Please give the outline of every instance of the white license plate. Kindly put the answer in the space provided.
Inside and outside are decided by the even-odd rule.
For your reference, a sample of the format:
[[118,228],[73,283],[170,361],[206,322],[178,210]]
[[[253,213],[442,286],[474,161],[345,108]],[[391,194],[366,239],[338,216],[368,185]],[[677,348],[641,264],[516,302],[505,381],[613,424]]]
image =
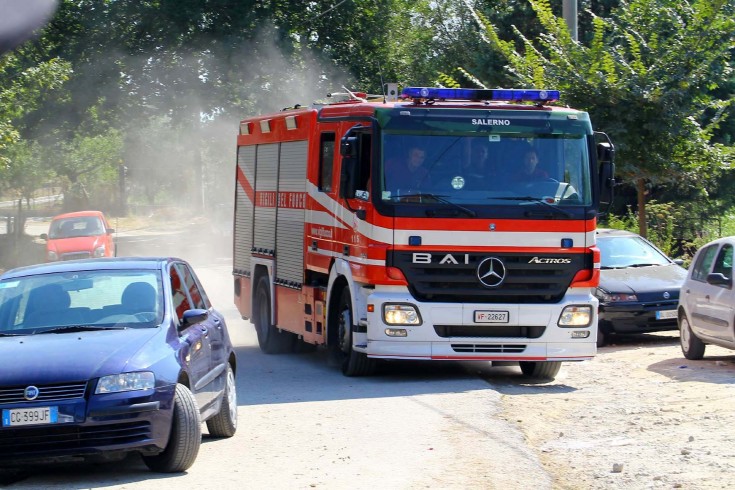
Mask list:
[[54,424],[58,422],[58,407],[53,406],[49,407],[37,407],[20,409],[4,409],[2,412],[2,423],[3,427],[15,426],[32,425]]
[[474,313],[474,319],[475,323],[508,323],[509,319],[509,311],[490,311],[476,310]]
[[671,319],[676,319],[677,317],[677,310],[663,310],[659,311],[656,311],[656,319],[658,320]]

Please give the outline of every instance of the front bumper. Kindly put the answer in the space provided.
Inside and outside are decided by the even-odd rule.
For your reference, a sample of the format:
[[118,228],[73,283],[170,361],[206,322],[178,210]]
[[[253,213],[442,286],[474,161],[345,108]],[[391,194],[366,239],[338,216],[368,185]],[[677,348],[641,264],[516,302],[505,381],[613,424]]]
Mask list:
[[[366,353],[369,357],[389,359],[541,361],[578,361],[592,359],[596,353],[597,323],[597,300],[585,290],[580,290],[576,293],[568,293],[563,302],[552,304],[531,304],[419,303],[407,291],[375,292],[369,295],[366,303],[374,305],[373,312],[367,313],[367,327],[364,332],[356,334],[357,349]],[[412,326],[386,325],[383,321],[382,312],[384,303],[399,303],[415,305],[421,315],[422,325]],[[592,305],[592,319],[587,327],[562,328],[557,325],[561,313],[567,305]],[[476,312],[507,311],[507,321],[500,323],[475,322]],[[405,337],[394,337],[386,333],[386,328],[405,329]]]
[[670,302],[666,304],[658,303],[654,305],[643,303],[632,303],[599,305],[599,325],[602,330],[608,333],[639,333],[672,330],[678,330],[676,315],[677,302]]
[[130,451],[138,451],[148,454],[156,454],[164,449],[169,438],[173,410],[174,386],[170,385],[150,390],[99,395],[92,394],[89,389],[83,398],[67,399],[47,399],[41,402],[0,403],[0,410],[25,409],[40,407],[56,407],[59,419],[54,423],[15,426],[3,424],[0,428],[0,465],[5,466],[26,462],[47,461],[63,461],[67,459]]

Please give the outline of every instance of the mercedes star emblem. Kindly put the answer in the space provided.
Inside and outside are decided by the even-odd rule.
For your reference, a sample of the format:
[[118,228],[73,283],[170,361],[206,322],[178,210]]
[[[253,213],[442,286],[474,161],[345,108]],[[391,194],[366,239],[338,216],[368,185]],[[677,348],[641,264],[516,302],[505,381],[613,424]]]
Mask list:
[[493,288],[499,286],[504,280],[506,272],[505,266],[501,260],[495,257],[488,257],[481,261],[477,268],[477,276],[479,280],[484,286]]

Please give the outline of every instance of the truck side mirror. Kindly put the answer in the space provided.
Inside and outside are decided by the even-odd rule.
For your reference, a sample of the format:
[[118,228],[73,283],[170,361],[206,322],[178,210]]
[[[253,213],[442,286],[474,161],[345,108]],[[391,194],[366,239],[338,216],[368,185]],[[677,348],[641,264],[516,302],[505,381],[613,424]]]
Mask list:
[[340,177],[339,197],[346,199],[353,199],[355,195],[358,174],[357,170],[358,154],[358,148],[359,142],[357,136],[351,136],[348,134],[342,138],[340,145],[340,152],[342,159]]
[[340,153],[343,158],[356,158],[358,153],[357,149],[358,147],[358,140],[357,136],[351,136],[347,135],[342,138],[340,146]]
[[612,202],[614,193],[615,179],[614,174],[615,172],[614,157],[615,152],[614,147],[610,141],[605,142],[601,142],[597,144],[597,156],[599,164],[599,177],[600,199],[600,204],[605,204],[609,206]]

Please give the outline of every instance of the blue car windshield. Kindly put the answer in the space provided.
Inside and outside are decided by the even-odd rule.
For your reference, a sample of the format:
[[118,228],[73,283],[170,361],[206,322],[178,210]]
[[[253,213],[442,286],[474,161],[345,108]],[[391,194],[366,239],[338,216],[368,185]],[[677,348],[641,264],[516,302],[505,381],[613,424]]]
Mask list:
[[157,326],[162,322],[163,316],[162,284],[159,272],[148,270],[95,270],[44,274],[0,280],[0,335],[35,334],[47,332],[63,332],[71,329],[140,328]]

